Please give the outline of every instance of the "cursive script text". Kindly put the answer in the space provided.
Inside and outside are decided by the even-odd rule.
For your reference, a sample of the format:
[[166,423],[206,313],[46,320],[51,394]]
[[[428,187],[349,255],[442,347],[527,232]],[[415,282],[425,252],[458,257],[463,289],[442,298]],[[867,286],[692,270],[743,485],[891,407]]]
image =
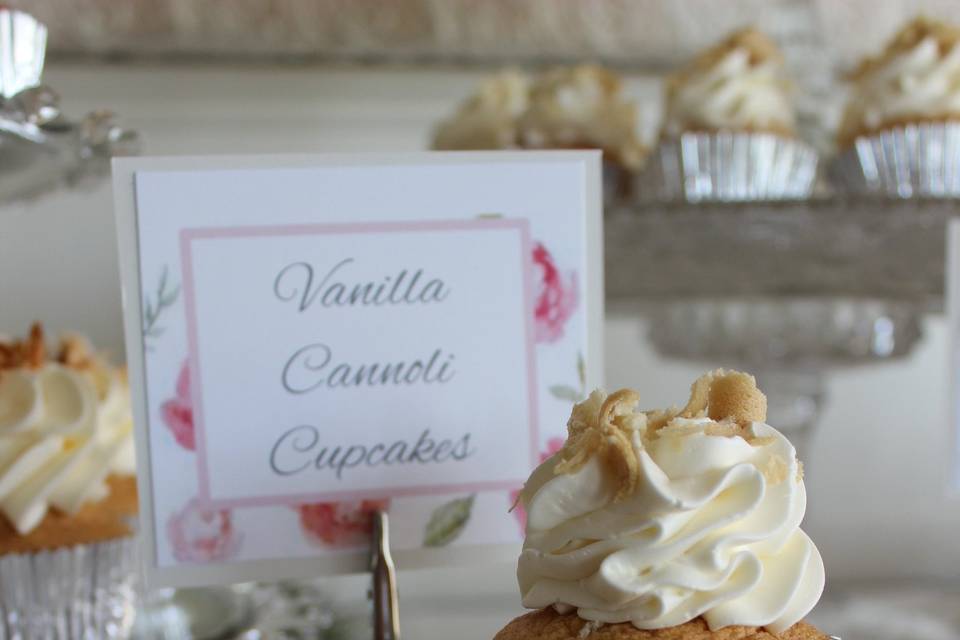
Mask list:
[[457,374],[453,365],[455,359],[454,355],[437,348],[427,357],[383,363],[379,362],[359,364],[333,361],[333,352],[327,344],[313,343],[297,349],[287,360],[282,373],[282,385],[289,393],[302,394],[323,387],[331,389],[354,387],[404,386],[419,384],[446,384]]
[[295,301],[299,312],[306,311],[315,304],[325,308],[341,307],[426,304],[443,302],[449,295],[451,290],[441,278],[426,278],[423,269],[408,270],[404,268],[394,275],[387,275],[378,280],[347,282],[343,275],[354,262],[354,258],[345,258],[328,270],[319,281],[315,283],[315,269],[309,262],[301,261],[290,263],[279,272],[274,281],[274,294],[280,300],[286,302]]
[[295,475],[311,469],[318,471],[331,470],[337,479],[342,479],[344,472],[357,467],[370,467],[417,464],[437,464],[449,461],[462,461],[474,454],[476,450],[470,446],[470,434],[466,433],[455,439],[434,439],[426,428],[416,441],[398,440],[388,443],[332,445],[321,442],[321,432],[316,426],[304,424],[289,429],[280,437],[271,449],[269,463],[274,473],[281,476]]

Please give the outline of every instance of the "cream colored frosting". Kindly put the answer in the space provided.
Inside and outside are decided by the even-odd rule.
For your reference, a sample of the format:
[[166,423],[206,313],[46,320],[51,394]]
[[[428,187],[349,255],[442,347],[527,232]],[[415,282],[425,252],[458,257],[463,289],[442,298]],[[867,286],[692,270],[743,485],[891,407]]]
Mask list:
[[452,118],[440,124],[435,133],[434,148],[442,150],[501,149],[515,148],[518,142],[516,120],[527,109],[530,80],[526,75],[516,70],[505,70],[486,79],[481,83],[476,94],[467,99],[459,108]]
[[[667,414],[643,414],[623,403],[605,427],[598,425],[593,446],[570,471],[571,452],[563,450],[534,471],[521,496],[527,511],[526,538],[517,569],[524,607],[555,606],[561,613],[574,609],[583,619],[607,623],[629,622],[641,629],[669,628],[702,615],[712,630],[729,625],[763,626],[776,634],[790,627],[814,607],[824,587],[824,568],[816,547],[799,527],[806,507],[806,492],[794,448],[782,434],[763,422],[749,421],[739,425],[727,420],[713,420],[705,410]],[[601,413],[608,396],[598,391],[574,410],[570,435],[588,443],[595,427],[583,428],[583,421],[605,421]],[[608,445],[619,450],[616,454],[603,453]],[[626,478],[633,478],[625,494]]]
[[735,47],[721,56],[712,64],[693,70],[675,83],[668,92],[663,129],[664,135],[674,137],[686,131],[722,130],[743,131],[792,131],[795,125],[794,111],[785,82],[782,62],[777,57],[754,62],[751,52],[743,47]]
[[587,64],[574,67],[555,69],[539,77],[532,87],[529,107],[520,119],[520,135],[523,146],[529,148],[568,148],[595,147],[601,149],[629,168],[637,168],[642,165],[646,150],[639,141],[637,105],[623,94],[619,80],[611,71]]
[[927,35],[905,50],[887,56],[865,68],[855,83],[842,128],[847,131],[869,131],[878,129],[892,123],[901,123],[912,120],[936,119],[948,116],[960,116],[960,44],[953,44],[944,49],[934,35]]
[[37,367],[21,367],[0,371],[0,510],[20,534],[27,534],[38,525],[52,506],[67,514],[76,512],[84,503],[105,498],[108,490],[105,480],[111,474],[131,475],[135,472],[130,405],[127,384],[121,373],[105,367],[76,368],[53,362],[46,362]]

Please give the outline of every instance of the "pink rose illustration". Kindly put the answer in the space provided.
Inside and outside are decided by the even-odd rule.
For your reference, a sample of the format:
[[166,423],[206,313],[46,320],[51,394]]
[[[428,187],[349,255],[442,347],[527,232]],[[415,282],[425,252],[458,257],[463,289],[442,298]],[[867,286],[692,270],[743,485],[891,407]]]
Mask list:
[[533,250],[535,293],[535,306],[534,310],[535,328],[535,340],[539,343],[552,343],[562,338],[565,323],[573,315],[578,303],[578,279],[575,271],[563,274],[558,270],[552,256],[542,243],[537,242]]
[[[523,504],[518,501],[520,493],[520,489],[510,492],[510,504],[515,505],[513,513],[517,519],[521,529],[521,532],[525,531],[527,516]],[[555,437],[548,440],[546,450],[541,452],[540,457],[540,463],[544,462],[563,448],[565,440],[559,437]]]
[[195,450],[195,442],[193,416],[193,408],[190,393],[190,371],[188,362],[184,362],[178,376],[175,392],[177,396],[164,402],[161,406],[161,415],[164,422],[170,430],[178,444],[189,450]]
[[234,529],[230,510],[202,509],[195,499],[187,503],[183,509],[173,514],[167,522],[167,536],[175,558],[181,562],[199,563],[213,561],[220,561],[231,557],[239,551],[243,536]]
[[298,505],[297,510],[299,514],[301,528],[306,538],[312,543],[339,548],[361,547],[368,544],[372,533],[373,513],[379,510],[388,510],[390,503],[389,499],[342,502],[329,502]]

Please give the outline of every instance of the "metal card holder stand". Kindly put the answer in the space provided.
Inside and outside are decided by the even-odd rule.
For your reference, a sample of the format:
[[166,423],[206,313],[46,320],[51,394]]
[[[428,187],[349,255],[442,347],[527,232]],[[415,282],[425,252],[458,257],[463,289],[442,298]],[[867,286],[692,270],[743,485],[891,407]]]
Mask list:
[[370,570],[372,577],[370,596],[372,600],[373,630],[373,640],[400,640],[399,607],[398,600],[396,570],[391,556],[389,536],[389,522],[387,514],[383,510],[373,513],[373,532],[370,553]]

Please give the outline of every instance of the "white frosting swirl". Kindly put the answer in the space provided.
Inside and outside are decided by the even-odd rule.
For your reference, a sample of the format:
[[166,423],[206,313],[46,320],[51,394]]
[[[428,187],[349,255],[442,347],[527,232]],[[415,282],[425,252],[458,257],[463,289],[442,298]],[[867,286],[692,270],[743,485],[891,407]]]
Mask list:
[[[703,616],[712,630],[733,624],[764,627],[776,634],[790,627],[814,607],[824,587],[824,568],[817,548],[799,527],[806,507],[806,494],[794,448],[784,436],[765,423],[753,422],[739,435],[718,435],[713,425],[726,425],[706,418],[676,418],[649,436],[642,418],[630,437],[640,470],[637,489],[620,501],[614,500],[619,488],[616,478],[596,454],[575,472],[555,474],[559,453],[535,470],[523,492],[528,517],[525,545],[517,566],[524,607],[556,606],[562,613],[574,607],[581,618],[607,623],[629,622],[641,629],[667,628]],[[606,396],[596,391],[587,402],[598,407]]]
[[795,124],[794,112],[784,80],[783,66],[780,60],[771,58],[755,64],[751,60],[751,51],[738,47],[721,56],[714,64],[694,70],[673,84],[668,91],[663,129],[664,135],[675,138],[686,131],[717,130],[757,130],[792,131]]
[[51,505],[66,513],[75,513],[85,502],[99,500],[107,495],[106,477],[112,473],[132,475],[134,471],[132,420],[126,383],[116,371],[94,368],[79,370],[56,363],[47,363],[37,369],[23,368],[0,371],[0,510],[20,534],[27,534],[41,523]]
[[889,124],[911,119],[937,118],[960,115],[960,44],[942,52],[940,42],[933,36],[927,36],[908,49],[889,56],[885,60],[870,64],[857,80],[844,120],[843,129],[867,131],[879,129]]

